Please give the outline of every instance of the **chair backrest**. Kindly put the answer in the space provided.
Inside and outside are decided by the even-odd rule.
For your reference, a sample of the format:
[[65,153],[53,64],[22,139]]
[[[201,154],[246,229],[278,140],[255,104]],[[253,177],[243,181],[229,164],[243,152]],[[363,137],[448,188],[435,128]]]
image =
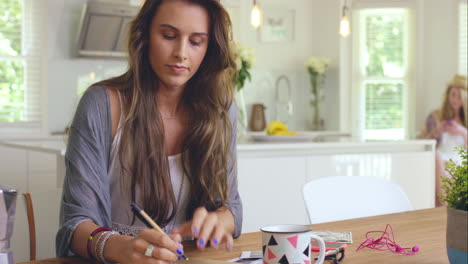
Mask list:
[[59,215],[61,200],[62,189],[27,193],[18,196],[13,233],[11,244],[11,248],[16,262],[20,262],[38,259],[52,258],[56,256],[55,245],[55,237],[59,227]]
[[378,215],[407,211],[413,210],[408,198],[400,186],[385,179],[375,177],[355,176],[333,176],[331,177],[325,177],[313,180],[305,184],[303,188],[303,196],[309,217],[310,223],[314,224],[318,223],[336,221]]

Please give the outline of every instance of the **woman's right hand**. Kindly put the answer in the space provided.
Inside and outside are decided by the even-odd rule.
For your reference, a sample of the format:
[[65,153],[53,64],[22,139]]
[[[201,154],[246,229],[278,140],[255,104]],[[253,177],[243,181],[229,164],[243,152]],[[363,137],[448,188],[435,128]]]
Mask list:
[[445,120],[444,123],[444,131],[450,133],[450,134],[466,136],[467,132],[467,128],[460,124],[455,121],[451,120]]
[[[121,243],[119,247],[121,249],[114,252],[116,261],[122,264],[132,264],[136,263],[143,264],[154,264],[175,262],[180,259],[183,252],[183,247],[180,241],[182,240],[181,236],[177,234],[169,235],[158,232],[152,229],[144,229],[136,237],[122,241],[115,241]],[[154,246],[152,253],[152,257],[145,256],[145,252],[150,245]]]

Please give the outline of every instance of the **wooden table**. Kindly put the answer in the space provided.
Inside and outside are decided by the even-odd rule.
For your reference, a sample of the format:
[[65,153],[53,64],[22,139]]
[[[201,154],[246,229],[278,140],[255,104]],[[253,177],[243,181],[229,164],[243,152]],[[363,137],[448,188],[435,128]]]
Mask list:
[[[361,264],[375,263],[396,264],[406,263],[423,264],[449,264],[446,252],[446,241],[445,237],[446,221],[446,207],[439,207],[439,208],[420,210],[402,213],[355,219],[312,225],[313,230],[346,231],[352,231],[354,243],[347,246],[345,259],[340,263]],[[210,248],[203,251],[197,251],[193,242],[184,245],[186,254],[189,258],[193,257],[217,260],[228,260],[239,256],[242,251],[260,250],[261,246],[261,232],[244,234],[235,241],[234,249],[231,253],[223,250],[214,250]],[[386,224],[391,224],[393,228],[396,242],[403,247],[408,247],[419,246],[420,250],[416,255],[409,256],[397,254],[390,252],[383,252],[370,249],[356,250],[359,245],[364,239],[367,231],[385,230]],[[89,264],[89,262],[75,258],[58,258],[38,261],[24,262],[19,264]]]

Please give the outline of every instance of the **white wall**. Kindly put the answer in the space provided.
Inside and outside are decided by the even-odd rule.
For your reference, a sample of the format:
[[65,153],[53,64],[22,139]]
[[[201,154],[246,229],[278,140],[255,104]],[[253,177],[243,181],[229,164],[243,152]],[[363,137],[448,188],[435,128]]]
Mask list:
[[85,86],[93,82],[89,77],[91,72],[94,72],[97,80],[122,72],[126,66],[126,62],[122,60],[79,58],[75,56],[75,51],[78,28],[83,5],[87,0],[47,0],[49,5],[48,28],[49,35],[48,42],[48,88],[48,107],[47,111],[49,132],[63,131],[66,126],[70,124],[76,107],[78,102],[78,89],[80,85]]
[[424,127],[424,121],[428,114],[433,110],[440,107],[446,85],[457,71],[458,63],[458,4],[459,0],[423,0],[423,31],[423,45],[419,47],[422,51],[423,56],[422,61],[422,81],[417,92],[416,122],[418,131]]
[[[249,20],[251,5],[250,1],[241,1],[233,4],[238,18],[237,30],[240,34],[236,36],[237,40],[254,48],[257,58],[257,63],[253,71],[253,81],[245,86],[246,99],[249,113],[251,103],[261,102],[267,104],[267,122],[275,119],[275,83],[278,76],[286,74],[291,81],[295,103],[294,115],[291,125],[293,129],[307,129],[311,121],[312,112],[308,104],[309,96],[309,85],[308,78],[303,67],[303,63],[306,58],[313,55],[330,57],[333,61],[325,86],[327,105],[335,105],[330,110],[326,119],[326,124],[329,129],[338,129],[338,112],[336,108],[338,100],[336,93],[338,89],[338,37],[335,33],[338,26],[338,13],[334,12],[337,5],[337,0],[329,1],[320,1],[299,0],[288,2],[287,8],[295,12],[295,32],[293,41],[285,43],[262,43],[257,36],[257,32],[249,25]],[[82,7],[86,0],[48,0],[49,4],[48,39],[49,52],[48,61],[48,124],[49,132],[61,131],[70,123],[78,100],[77,92],[80,80],[84,83],[92,83],[88,76],[92,72],[96,72],[96,80],[123,71],[126,66],[126,61],[80,58],[75,57],[74,53],[76,36]],[[273,1],[262,1],[263,6],[269,8],[284,8],[284,2],[279,0]],[[285,89],[285,83],[280,83],[281,89]]]
[[[340,0],[261,0],[262,7],[269,8],[289,9],[295,12],[295,28],[293,41],[282,43],[264,43],[259,40],[257,33],[249,24],[252,1],[226,1],[237,14],[232,16],[238,20],[235,30],[239,33],[236,39],[254,48],[257,58],[257,62],[253,71],[253,80],[244,87],[248,106],[253,103],[259,102],[267,104],[267,122],[275,118],[275,106],[274,102],[275,82],[278,76],[286,74],[291,81],[293,89],[293,97],[295,101],[294,117],[291,123],[293,129],[308,129],[311,121],[312,111],[309,106],[309,87],[308,77],[303,67],[304,61],[310,56],[324,56],[332,58],[332,64],[325,83],[325,123],[327,130],[335,130],[339,128],[339,68],[340,40],[338,33],[340,10]],[[90,72],[96,72],[96,80],[124,71],[126,65],[125,61],[77,58],[73,54],[81,9],[86,0],[47,0],[49,5],[48,35],[48,86],[43,88],[48,92],[48,126],[49,132],[62,130],[71,121],[77,102],[77,90],[80,82],[90,84],[89,76]],[[422,8],[420,12],[423,25],[423,45],[419,46],[421,57],[421,82],[416,91],[415,120],[415,131],[421,130],[427,113],[439,106],[445,84],[456,71],[457,63],[457,0],[421,0]]]
[[[252,5],[252,1],[241,1],[239,5],[239,35],[235,39],[248,45],[255,50],[257,61],[253,74],[253,80],[244,87],[245,95],[249,113],[251,104],[261,102],[267,105],[266,115],[267,122],[275,119],[276,115],[275,105],[276,81],[279,76],[286,75],[291,82],[294,105],[294,111],[291,122],[287,124],[293,129],[304,130],[310,129],[312,117],[312,111],[309,104],[310,96],[310,86],[308,76],[303,65],[305,60],[311,56],[323,56],[331,58],[332,62],[324,87],[325,93],[325,125],[328,130],[338,130],[339,113],[337,92],[338,92],[338,54],[339,38],[337,32],[339,18],[336,9],[338,5],[338,0],[322,1],[298,0],[285,2],[280,0],[259,1],[264,9],[286,9],[294,11],[294,34],[292,41],[281,43],[266,43],[259,39],[259,32],[250,26],[250,12]],[[286,90],[285,82],[279,83],[280,95]]]

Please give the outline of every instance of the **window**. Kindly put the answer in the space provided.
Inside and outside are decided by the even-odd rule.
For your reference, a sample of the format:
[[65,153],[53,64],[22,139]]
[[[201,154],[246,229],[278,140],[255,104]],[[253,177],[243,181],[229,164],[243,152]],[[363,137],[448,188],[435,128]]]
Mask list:
[[468,56],[467,52],[468,50],[467,41],[468,35],[467,31],[468,20],[467,18],[468,14],[467,10],[468,12],[467,0],[462,0],[460,1],[459,12],[459,69],[459,73],[464,75],[468,75]]
[[363,139],[368,140],[398,140],[406,138],[407,124],[407,105],[409,85],[408,67],[409,63],[409,8],[364,8],[356,10],[353,16],[355,16],[353,44],[354,49],[353,56],[354,73],[353,80],[354,90],[358,96],[358,113],[360,121],[357,128]]
[[41,126],[40,96],[41,76],[40,69],[41,35],[41,25],[42,17],[41,13],[44,8],[43,1],[31,0],[0,0],[0,127],[26,125]]

